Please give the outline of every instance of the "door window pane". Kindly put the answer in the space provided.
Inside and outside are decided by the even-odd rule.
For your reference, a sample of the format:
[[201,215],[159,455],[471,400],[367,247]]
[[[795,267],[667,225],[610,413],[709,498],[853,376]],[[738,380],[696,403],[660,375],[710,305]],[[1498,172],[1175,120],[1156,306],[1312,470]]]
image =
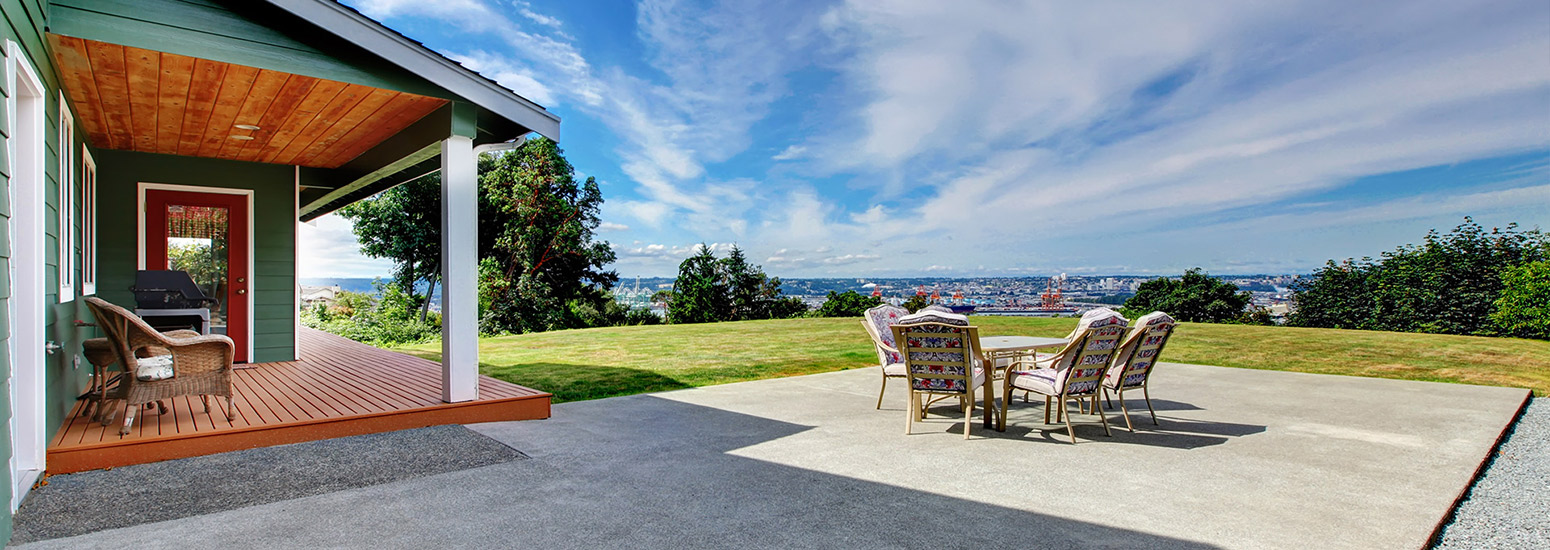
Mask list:
[[211,333],[225,334],[227,323],[227,285],[229,238],[228,212],[227,208],[169,204],[167,208],[167,269],[187,272],[207,297],[219,300],[218,307],[211,307]]

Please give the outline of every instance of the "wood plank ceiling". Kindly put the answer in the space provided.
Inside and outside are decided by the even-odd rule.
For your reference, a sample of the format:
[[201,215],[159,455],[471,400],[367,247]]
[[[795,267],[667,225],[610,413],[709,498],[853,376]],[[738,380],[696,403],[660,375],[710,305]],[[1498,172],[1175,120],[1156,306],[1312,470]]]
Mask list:
[[65,89],[93,147],[325,168],[339,167],[443,105],[448,100],[53,34],[48,34]]

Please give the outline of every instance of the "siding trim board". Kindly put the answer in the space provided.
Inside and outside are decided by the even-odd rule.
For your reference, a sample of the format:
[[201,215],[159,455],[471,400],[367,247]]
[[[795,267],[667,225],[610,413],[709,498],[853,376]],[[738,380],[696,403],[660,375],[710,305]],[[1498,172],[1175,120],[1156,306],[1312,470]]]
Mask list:
[[239,195],[245,196],[247,207],[247,265],[248,295],[246,348],[246,356],[251,361],[254,356],[255,342],[255,298],[261,288],[255,276],[255,230],[254,190],[144,182],[137,182],[137,200],[136,204],[137,220],[136,230],[137,246],[137,269],[147,269],[146,248],[146,191],[153,190]]

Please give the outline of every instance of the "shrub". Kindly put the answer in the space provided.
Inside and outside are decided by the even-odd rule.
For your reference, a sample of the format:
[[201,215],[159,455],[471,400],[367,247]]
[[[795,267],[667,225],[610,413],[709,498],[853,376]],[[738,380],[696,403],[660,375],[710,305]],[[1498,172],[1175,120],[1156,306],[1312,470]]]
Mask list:
[[1503,289],[1500,296],[1495,302],[1495,311],[1491,314],[1491,318],[1498,331],[1504,335],[1526,338],[1550,340],[1550,259],[1525,264],[1504,270],[1502,277]]
[[824,303],[812,313],[814,317],[859,317],[863,315],[866,309],[879,305],[883,302],[878,297],[864,296],[852,290],[843,293],[829,292]]

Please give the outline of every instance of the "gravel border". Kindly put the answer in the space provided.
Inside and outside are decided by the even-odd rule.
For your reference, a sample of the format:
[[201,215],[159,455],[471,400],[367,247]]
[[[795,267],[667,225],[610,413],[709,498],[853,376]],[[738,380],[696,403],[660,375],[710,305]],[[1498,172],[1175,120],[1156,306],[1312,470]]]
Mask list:
[[15,515],[11,545],[77,535],[108,529],[163,521],[524,459],[527,455],[460,425],[446,425],[259,448],[103,470],[47,477],[47,483],[30,492]]
[[1550,548],[1550,401],[1537,397],[1531,401],[1511,430],[1484,472],[1475,482],[1466,498],[1456,509],[1451,523],[1447,525],[1433,548],[1442,549],[1497,549]]

